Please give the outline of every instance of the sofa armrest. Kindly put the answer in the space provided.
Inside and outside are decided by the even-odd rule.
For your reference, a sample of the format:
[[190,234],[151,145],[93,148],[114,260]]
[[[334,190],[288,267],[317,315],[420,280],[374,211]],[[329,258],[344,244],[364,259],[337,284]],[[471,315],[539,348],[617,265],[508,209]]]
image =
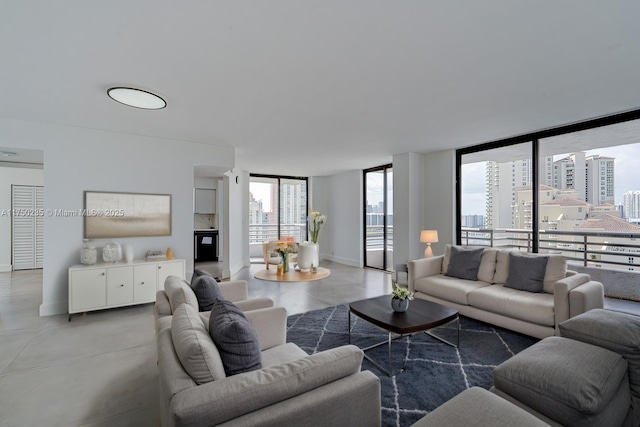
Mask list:
[[167,295],[164,289],[156,292],[156,301],[154,307],[154,311],[156,318],[162,317],[163,316],[172,315],[171,306]]
[[556,332],[557,334],[557,325],[570,318],[570,302],[569,293],[574,289],[590,281],[590,277],[588,274],[580,273],[569,276],[557,281],[554,285],[554,307]]
[[258,335],[258,339],[260,344],[260,352],[276,346],[286,344],[286,329],[287,331],[286,309],[282,307],[271,307],[244,312],[244,314],[254,327]]
[[240,308],[244,312],[265,308],[269,308],[274,306],[274,302],[270,299],[266,298],[257,298],[251,299],[237,301],[233,303]]
[[223,297],[227,300],[233,302],[240,301],[248,299],[248,286],[246,281],[242,280],[237,281],[219,282],[218,284]]
[[444,255],[440,255],[434,257],[418,259],[409,261],[408,266],[408,287],[411,292],[415,291],[414,281],[423,277],[433,276],[441,273]]
[[184,425],[203,426],[216,425],[305,393],[340,379],[360,372],[363,352],[355,346],[348,345],[317,353],[313,355],[287,363],[241,374],[186,389],[176,394],[171,401],[171,414],[176,425]]
[[604,308],[604,288],[602,283],[595,281],[589,281],[571,290],[569,294],[570,304],[570,318],[593,309],[600,309]]

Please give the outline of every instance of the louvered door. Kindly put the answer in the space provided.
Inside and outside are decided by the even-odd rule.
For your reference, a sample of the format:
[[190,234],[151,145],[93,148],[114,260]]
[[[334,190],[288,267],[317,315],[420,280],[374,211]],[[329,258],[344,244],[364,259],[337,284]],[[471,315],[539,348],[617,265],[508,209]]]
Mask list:
[[43,187],[16,185],[12,185],[12,260],[13,270],[18,270],[42,268],[43,264],[43,210],[44,204]]

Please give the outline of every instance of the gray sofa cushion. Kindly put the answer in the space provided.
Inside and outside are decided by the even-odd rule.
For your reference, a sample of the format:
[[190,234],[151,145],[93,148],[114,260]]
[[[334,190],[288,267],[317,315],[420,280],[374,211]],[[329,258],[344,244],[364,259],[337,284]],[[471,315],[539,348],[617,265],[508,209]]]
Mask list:
[[440,406],[412,425],[412,427],[460,427],[479,426],[502,427],[548,427],[548,424],[508,401],[480,387],[471,387]]
[[554,296],[546,293],[537,293],[525,292],[508,288],[502,285],[492,285],[476,289],[468,293],[467,299],[469,305],[485,311],[536,324],[551,327],[555,326]]
[[174,311],[171,321],[171,333],[174,349],[184,369],[197,384],[201,384],[224,378],[225,374],[219,353],[207,331],[196,309],[187,304],[183,304]]
[[451,252],[448,267],[446,273],[447,276],[469,280],[477,280],[481,260],[484,249],[482,248],[468,248],[455,246],[451,246]]
[[220,288],[216,280],[211,276],[205,273],[197,275],[194,271],[194,275],[192,278],[191,287],[197,299],[198,303],[199,311],[210,311],[216,299],[224,299],[220,290]]
[[230,301],[216,299],[212,307],[209,326],[209,332],[220,353],[225,372],[228,376],[260,369],[262,365],[260,347],[257,333],[242,311]]
[[594,309],[581,314],[559,324],[560,335],[565,337],[599,346],[620,354],[629,363],[629,379],[634,409],[634,425],[640,425],[640,317],[602,309]]
[[166,280],[164,286],[173,313],[181,305],[186,303],[197,310],[198,308],[198,302],[196,297],[188,282],[176,276],[169,276]]
[[535,410],[566,426],[585,425],[620,425],[625,418],[630,402],[627,374],[627,362],[618,354],[599,347],[560,337],[548,337],[521,352],[503,363],[494,370],[493,377],[495,386]]
[[526,254],[522,253],[513,252],[510,254],[509,269],[509,274],[504,287],[525,291],[538,293],[543,291],[544,285],[544,279],[548,258],[544,256]]
[[470,293],[477,289],[489,286],[491,285],[485,282],[479,281],[464,280],[442,275],[434,275],[425,277],[415,280],[414,286],[416,291],[448,301],[463,305],[469,305],[468,297]]

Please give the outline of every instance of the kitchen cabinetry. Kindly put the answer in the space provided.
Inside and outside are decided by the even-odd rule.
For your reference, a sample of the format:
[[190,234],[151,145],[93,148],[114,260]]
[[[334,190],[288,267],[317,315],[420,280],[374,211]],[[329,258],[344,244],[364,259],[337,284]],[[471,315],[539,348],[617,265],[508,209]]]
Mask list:
[[135,260],[130,263],[102,263],[89,266],[85,265],[78,265],[70,267],[68,272],[69,300],[69,320],[71,320],[71,314],[101,309],[154,302],[156,292],[164,288],[164,281],[168,276],[173,275],[185,278],[185,260],[179,260],[153,261]]
[[201,214],[212,214],[216,213],[216,190],[214,189],[195,188],[195,206],[194,213]]

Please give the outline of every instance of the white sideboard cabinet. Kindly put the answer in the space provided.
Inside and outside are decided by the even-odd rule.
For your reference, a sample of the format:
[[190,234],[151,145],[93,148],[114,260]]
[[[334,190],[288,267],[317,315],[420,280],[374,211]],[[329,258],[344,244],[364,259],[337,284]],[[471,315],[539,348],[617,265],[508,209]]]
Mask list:
[[69,321],[72,314],[108,308],[155,302],[156,291],[164,289],[164,282],[168,276],[173,275],[185,278],[185,260],[181,259],[169,260],[155,261],[135,260],[129,263],[103,263],[92,265],[76,265],[69,268],[68,275],[69,297]]

